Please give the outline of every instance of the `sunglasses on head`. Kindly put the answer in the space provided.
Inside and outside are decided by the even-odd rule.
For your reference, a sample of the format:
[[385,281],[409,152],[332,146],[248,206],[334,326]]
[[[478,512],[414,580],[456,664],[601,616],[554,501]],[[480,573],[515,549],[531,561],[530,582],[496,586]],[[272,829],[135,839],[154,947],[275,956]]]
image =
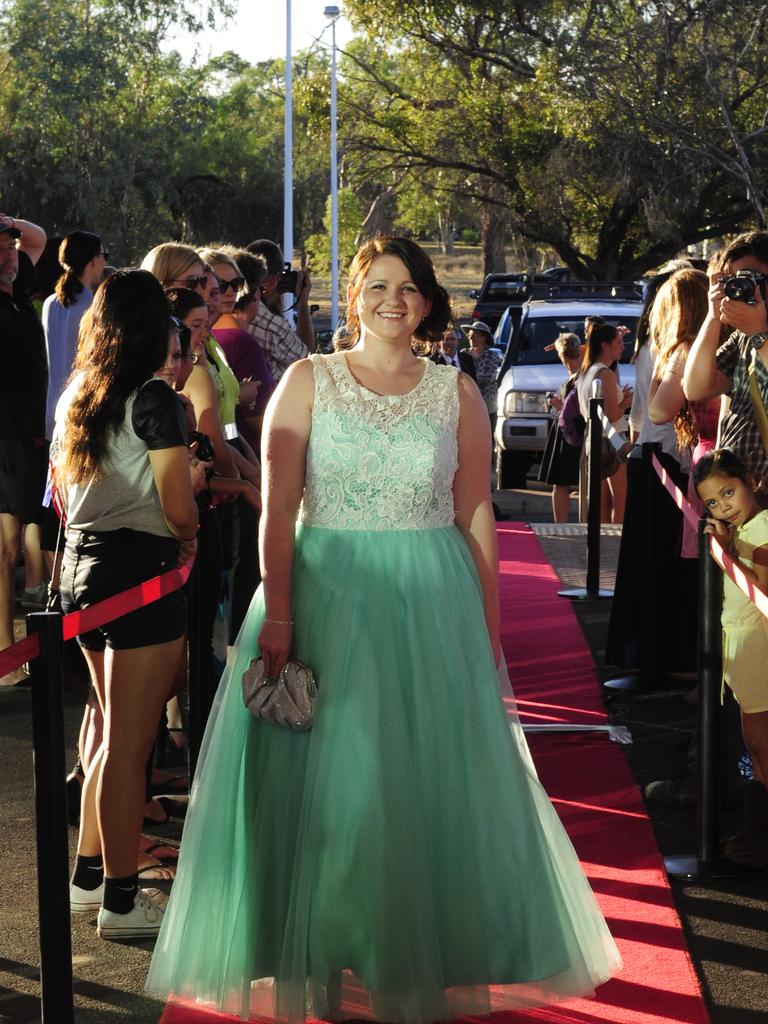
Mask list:
[[236,294],[243,286],[246,280],[242,277],[237,277],[229,281],[219,278],[218,279],[218,283],[222,294],[231,289]]

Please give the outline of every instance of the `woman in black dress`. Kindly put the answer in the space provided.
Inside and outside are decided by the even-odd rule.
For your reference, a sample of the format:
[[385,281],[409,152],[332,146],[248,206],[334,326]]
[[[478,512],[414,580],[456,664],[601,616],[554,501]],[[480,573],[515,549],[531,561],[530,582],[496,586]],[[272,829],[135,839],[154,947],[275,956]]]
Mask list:
[[[566,441],[559,423],[559,415],[556,415],[551,425],[541,463],[538,477],[539,481],[553,485],[552,497],[553,517],[555,523],[568,523],[570,491],[578,484],[581,447],[570,444]],[[558,336],[554,344],[560,360],[569,374],[557,393],[549,396],[550,405],[558,414],[568,394],[574,385],[581,365],[582,345],[577,334],[565,333]]]

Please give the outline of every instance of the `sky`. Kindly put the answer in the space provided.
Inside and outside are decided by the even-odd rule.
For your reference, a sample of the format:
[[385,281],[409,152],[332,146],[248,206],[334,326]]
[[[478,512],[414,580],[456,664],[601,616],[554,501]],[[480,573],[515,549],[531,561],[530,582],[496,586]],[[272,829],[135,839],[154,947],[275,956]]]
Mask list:
[[[200,60],[232,50],[251,63],[286,56],[286,12],[287,0],[239,0],[239,12],[227,23],[221,23],[220,29],[214,32],[207,30],[196,36],[182,35],[168,42],[168,48],[178,50],[186,61],[191,61],[196,51]],[[325,0],[291,0],[292,14],[292,49],[294,53],[310,47],[315,39],[325,30],[323,38],[330,45],[331,38],[330,21],[324,16]],[[343,47],[352,36],[352,32],[342,14],[336,25],[337,46]],[[336,5],[343,11],[343,3],[337,0]]]

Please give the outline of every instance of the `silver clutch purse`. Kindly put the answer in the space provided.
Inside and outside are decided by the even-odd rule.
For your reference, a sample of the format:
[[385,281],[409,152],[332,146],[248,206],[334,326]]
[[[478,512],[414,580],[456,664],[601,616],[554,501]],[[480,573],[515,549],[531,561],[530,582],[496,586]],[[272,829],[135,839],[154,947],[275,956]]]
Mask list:
[[318,689],[312,670],[306,665],[294,659],[288,659],[279,677],[268,677],[265,673],[263,659],[259,657],[253,660],[242,678],[243,703],[254,716],[279,726],[296,730],[308,730],[312,726]]

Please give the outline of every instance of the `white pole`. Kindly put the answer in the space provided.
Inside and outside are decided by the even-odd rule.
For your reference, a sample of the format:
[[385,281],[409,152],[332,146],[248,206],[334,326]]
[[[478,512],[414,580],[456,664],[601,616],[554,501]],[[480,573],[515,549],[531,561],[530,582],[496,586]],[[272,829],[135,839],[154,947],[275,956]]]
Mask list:
[[[284,213],[283,236],[283,254],[286,261],[292,262],[294,245],[293,234],[293,165],[292,142],[292,23],[291,0],[286,0],[286,42],[285,87],[284,136]],[[282,296],[285,310],[292,308],[295,297],[289,293]]]
[[331,153],[330,160],[331,220],[331,327],[334,332],[338,325],[339,271],[338,232],[338,195],[337,140],[337,78],[336,55],[336,17],[332,21],[332,67],[331,90]]

